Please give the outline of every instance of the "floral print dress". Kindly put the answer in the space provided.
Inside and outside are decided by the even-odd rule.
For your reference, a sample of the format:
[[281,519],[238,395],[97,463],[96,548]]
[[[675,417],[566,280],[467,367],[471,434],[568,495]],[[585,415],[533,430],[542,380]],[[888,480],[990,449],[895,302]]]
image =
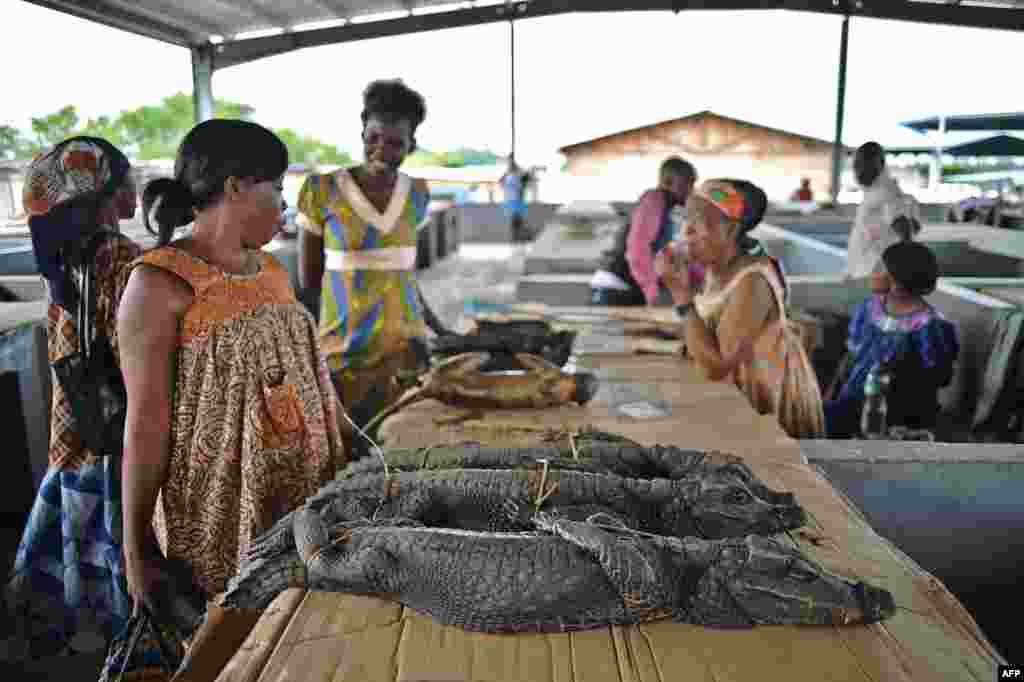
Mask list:
[[295,297],[285,269],[270,255],[262,253],[260,271],[253,275],[231,275],[171,245],[151,251],[137,261],[173,273],[193,287],[194,300],[181,321],[172,411],[171,448],[167,478],[157,500],[154,524],[161,548],[169,559],[184,559],[192,568],[198,583],[210,597],[223,591],[253,539],[316,492],[346,462],[338,425],[337,398],[318,347],[316,323]]

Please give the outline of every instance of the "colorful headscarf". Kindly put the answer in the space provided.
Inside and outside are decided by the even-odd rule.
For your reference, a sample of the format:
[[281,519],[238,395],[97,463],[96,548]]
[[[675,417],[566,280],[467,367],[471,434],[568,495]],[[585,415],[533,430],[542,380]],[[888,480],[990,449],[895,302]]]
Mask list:
[[762,189],[747,181],[728,179],[711,179],[702,183],[696,190],[696,194],[715,206],[729,219],[738,223],[745,233],[759,224],[767,208],[767,197]]
[[24,184],[23,205],[29,216],[29,226],[38,270],[50,282],[51,301],[68,308],[75,297],[67,269],[69,261],[67,250],[98,229],[97,214],[100,207],[124,182],[130,169],[130,162],[118,149],[104,139],[90,137],[73,137],[38,155],[29,166]]

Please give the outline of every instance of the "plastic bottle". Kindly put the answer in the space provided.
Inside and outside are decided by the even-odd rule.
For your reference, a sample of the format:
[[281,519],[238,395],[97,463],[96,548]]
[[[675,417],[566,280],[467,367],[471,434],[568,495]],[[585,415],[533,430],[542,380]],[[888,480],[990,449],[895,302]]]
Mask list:
[[887,437],[888,430],[887,415],[888,411],[887,398],[890,378],[888,374],[880,371],[878,366],[871,369],[866,380],[864,389],[865,397],[861,418],[861,430],[863,438],[872,439],[883,439]]

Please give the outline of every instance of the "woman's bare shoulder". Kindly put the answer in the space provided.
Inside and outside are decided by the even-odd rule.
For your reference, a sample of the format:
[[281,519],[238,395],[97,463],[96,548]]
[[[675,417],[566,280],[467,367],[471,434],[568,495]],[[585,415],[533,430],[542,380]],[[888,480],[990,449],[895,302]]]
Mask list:
[[194,296],[193,289],[183,278],[164,268],[142,261],[134,267],[129,277],[122,300],[122,308],[133,305],[143,307],[154,306],[159,309],[181,315],[192,303]]

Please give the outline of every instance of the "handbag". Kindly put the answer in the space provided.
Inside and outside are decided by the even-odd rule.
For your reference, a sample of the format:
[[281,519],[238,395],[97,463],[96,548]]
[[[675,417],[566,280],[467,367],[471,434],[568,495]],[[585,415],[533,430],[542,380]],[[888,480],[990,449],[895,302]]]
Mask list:
[[122,374],[116,362],[112,345],[106,334],[96,329],[97,296],[95,290],[95,255],[101,239],[109,235],[105,230],[93,234],[82,253],[81,267],[77,269],[79,277],[76,326],[79,339],[79,351],[53,362],[53,370],[68,400],[76,431],[80,436],[85,447],[95,454],[120,456],[123,448],[123,437],[127,407],[127,396]]
[[136,682],[169,682],[177,672],[183,659],[183,640],[173,627],[161,628],[147,609],[143,608],[130,618],[125,629],[126,637],[114,640],[109,649],[98,682],[122,682],[126,679]]

